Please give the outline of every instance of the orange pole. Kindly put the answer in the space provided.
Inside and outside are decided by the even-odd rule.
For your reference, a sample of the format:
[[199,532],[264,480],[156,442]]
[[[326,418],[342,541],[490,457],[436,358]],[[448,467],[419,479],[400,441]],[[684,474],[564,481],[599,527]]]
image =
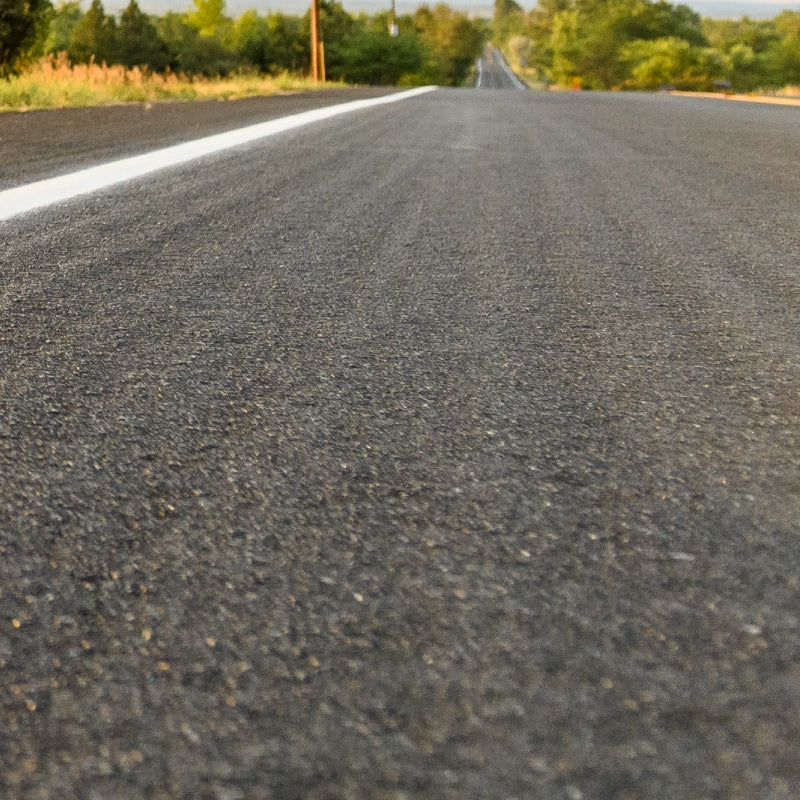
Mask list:
[[311,9],[311,76],[313,81],[320,81],[320,61],[319,57],[320,53],[319,22],[319,9],[318,0],[312,0]]

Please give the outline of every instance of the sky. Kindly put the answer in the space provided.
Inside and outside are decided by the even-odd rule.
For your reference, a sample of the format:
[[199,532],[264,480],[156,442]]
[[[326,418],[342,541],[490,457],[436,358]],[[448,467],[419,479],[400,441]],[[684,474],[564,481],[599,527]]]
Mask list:
[[[772,18],[785,8],[800,12],[800,0],[796,2],[767,0],[669,0],[675,4],[683,2],[702,15],[720,18],[729,18],[747,15],[753,18]],[[226,7],[228,15],[236,17],[248,9],[254,9],[261,13],[276,11],[297,15],[303,15],[311,3],[303,0],[227,0]],[[136,0],[144,12],[162,15],[169,11],[184,12],[192,6],[192,0]],[[450,7],[460,11],[488,16],[492,14],[493,0],[445,0]],[[391,6],[391,0],[342,0],[343,7],[351,13],[365,12],[371,15]],[[438,0],[420,0],[416,2],[395,1],[398,13],[412,12],[426,1],[428,5],[435,5]],[[129,0],[104,0],[103,4],[106,12],[115,13],[127,6]],[[526,9],[534,7],[536,3],[523,0],[519,3]],[[83,4],[88,7],[90,0],[83,0]]]

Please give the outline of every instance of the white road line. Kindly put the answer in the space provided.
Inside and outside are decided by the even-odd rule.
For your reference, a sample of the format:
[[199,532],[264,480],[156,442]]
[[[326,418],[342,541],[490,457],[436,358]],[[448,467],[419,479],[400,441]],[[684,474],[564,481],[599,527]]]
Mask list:
[[500,51],[495,49],[494,51],[502,69],[511,81],[515,88],[523,90],[527,88],[518,78],[513,72]]
[[349,102],[280,118],[104,164],[61,176],[32,183],[0,192],[0,221],[122,183],[167,168],[316,122],[371,107],[400,101],[434,90],[436,86],[427,86],[376,98]]

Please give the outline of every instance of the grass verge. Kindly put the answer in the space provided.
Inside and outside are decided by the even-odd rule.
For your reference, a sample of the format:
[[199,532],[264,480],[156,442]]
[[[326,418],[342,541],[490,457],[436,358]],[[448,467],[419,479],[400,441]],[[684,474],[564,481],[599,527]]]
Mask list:
[[[20,74],[0,81],[0,111],[19,111],[84,106],[155,102],[168,100],[233,99],[323,88],[322,84],[316,83],[307,78],[287,73],[276,76],[242,73],[222,78],[209,78],[191,77],[172,73],[160,74],[141,69],[92,63],[73,66],[63,52],[58,55],[45,58],[33,64]],[[324,84],[325,88],[335,88],[341,84]]]

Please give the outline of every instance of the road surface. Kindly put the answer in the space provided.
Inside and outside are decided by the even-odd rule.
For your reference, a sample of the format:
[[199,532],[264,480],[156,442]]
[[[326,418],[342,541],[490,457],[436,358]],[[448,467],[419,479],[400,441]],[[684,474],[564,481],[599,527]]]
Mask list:
[[[0,671],[0,796],[18,798],[256,798],[755,799],[800,797],[800,287],[798,109],[657,95],[441,90],[324,121],[0,223]],[[351,97],[336,96],[0,117],[0,143],[25,140],[27,156],[1,162],[5,189],[98,161],[175,142],[185,112],[189,138]]]
[[476,66],[475,87],[479,89],[526,89],[525,85],[513,72],[498,49],[487,44],[482,57],[478,59]]

